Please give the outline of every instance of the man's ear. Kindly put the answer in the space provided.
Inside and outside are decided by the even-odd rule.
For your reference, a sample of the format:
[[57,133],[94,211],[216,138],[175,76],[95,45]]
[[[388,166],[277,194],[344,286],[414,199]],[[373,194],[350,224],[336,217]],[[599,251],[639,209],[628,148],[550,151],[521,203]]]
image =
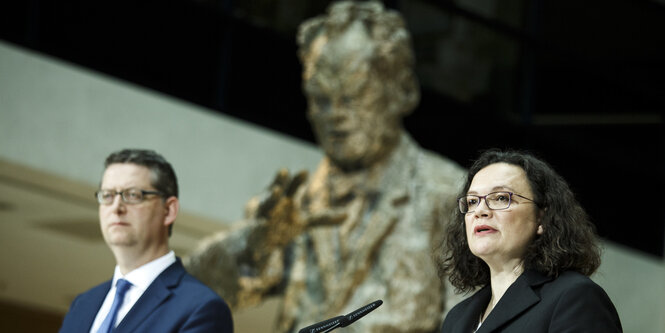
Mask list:
[[179,201],[177,197],[173,196],[172,196],[167,199],[166,198],[165,207],[166,212],[164,220],[164,226],[168,226],[174,223],[178,213],[179,209]]

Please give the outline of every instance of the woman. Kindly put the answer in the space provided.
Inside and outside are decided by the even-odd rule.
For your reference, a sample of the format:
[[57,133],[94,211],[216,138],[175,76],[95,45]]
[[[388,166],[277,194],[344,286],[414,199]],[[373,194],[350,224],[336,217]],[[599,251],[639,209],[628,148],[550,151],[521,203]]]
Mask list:
[[483,153],[470,169],[454,220],[448,228],[444,258],[439,265],[441,273],[446,274],[458,292],[467,292],[480,288],[475,294],[457,305],[448,314],[443,325],[442,332],[622,332],[621,326],[616,309],[603,289],[588,278],[600,265],[600,253],[593,227],[565,181],[546,163],[528,154],[518,152],[490,150]]

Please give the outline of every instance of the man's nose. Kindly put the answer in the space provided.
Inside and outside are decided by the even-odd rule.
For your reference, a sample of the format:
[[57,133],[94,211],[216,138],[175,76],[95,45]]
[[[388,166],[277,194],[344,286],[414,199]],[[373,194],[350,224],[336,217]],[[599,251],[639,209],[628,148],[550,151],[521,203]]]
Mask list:
[[113,210],[120,211],[124,211],[125,207],[125,203],[120,192],[116,192],[113,197],[113,199],[110,205]]

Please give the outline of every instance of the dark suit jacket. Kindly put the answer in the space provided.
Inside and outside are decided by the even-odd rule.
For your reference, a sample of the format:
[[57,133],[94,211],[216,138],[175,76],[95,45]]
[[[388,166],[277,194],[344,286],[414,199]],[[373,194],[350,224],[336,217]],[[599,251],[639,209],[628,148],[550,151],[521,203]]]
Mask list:
[[[146,290],[115,329],[114,332],[216,332],[233,333],[233,327],[230,309],[224,301],[211,290],[186,272],[179,259],[158,276]],[[111,287],[111,281],[107,281],[78,296],[73,302],[59,332],[89,332],[98,311]]]
[[[623,332],[616,309],[603,289],[587,277],[576,272],[565,272],[557,278],[548,277],[533,271],[528,271],[523,274],[511,285],[479,329],[477,333],[502,332],[600,332],[604,333]],[[447,315],[442,328],[442,333],[471,333],[477,327],[480,316],[488,304],[491,296],[491,288],[486,286],[469,298],[456,305]]]

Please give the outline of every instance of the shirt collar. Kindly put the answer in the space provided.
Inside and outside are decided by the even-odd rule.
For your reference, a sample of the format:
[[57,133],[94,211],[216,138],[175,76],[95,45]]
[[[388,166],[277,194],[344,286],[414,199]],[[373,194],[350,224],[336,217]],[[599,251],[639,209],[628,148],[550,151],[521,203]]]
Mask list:
[[130,282],[134,288],[144,290],[167,268],[177,260],[173,251],[171,251],[166,254],[135,269],[123,276],[123,275],[120,271],[119,266],[116,265],[112,282],[112,288],[116,285],[118,279],[122,278]]

